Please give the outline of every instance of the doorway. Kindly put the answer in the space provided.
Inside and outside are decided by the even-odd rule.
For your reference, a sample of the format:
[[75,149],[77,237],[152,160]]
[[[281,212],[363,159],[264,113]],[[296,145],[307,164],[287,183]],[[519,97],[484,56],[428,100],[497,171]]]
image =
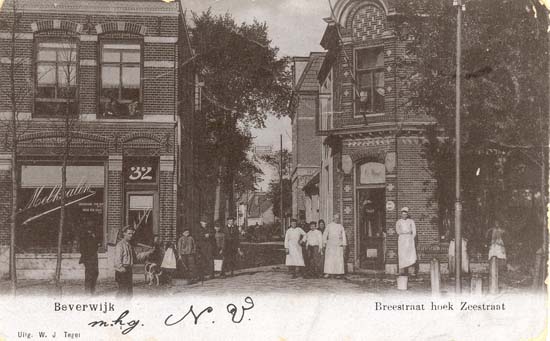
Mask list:
[[153,246],[153,237],[159,232],[157,219],[158,215],[158,209],[156,204],[157,200],[157,194],[153,192],[136,191],[134,192],[128,192],[126,200],[126,224],[131,226],[136,230],[133,240],[137,248],[140,249],[145,246]]
[[384,251],[385,213],[385,186],[379,186],[381,187],[363,188],[357,189],[357,198],[359,253],[359,257],[360,267],[364,269],[376,270],[380,270],[384,268]]

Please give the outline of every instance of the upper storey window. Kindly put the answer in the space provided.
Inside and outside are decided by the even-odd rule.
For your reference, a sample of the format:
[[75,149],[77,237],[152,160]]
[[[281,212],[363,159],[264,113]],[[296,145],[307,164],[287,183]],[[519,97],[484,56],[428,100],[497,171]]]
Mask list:
[[385,94],[384,85],[384,59],[382,47],[359,49],[355,51],[356,90],[355,93],[355,115],[384,113],[384,98]]
[[141,45],[138,43],[122,43],[106,42],[102,44],[101,53],[101,86],[100,115],[104,118],[138,118],[142,117],[141,83],[142,65]]
[[40,42],[37,44],[36,63],[36,81],[35,108],[34,112],[35,116],[54,116],[75,115],[77,114],[76,96],[77,92],[77,44],[68,42]]

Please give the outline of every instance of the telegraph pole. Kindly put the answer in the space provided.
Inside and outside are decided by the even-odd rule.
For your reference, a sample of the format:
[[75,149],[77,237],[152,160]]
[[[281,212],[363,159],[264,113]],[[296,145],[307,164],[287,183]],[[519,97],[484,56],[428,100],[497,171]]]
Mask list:
[[461,138],[460,131],[461,107],[461,63],[462,17],[463,7],[462,0],[454,0],[454,4],[457,8],[457,22],[456,45],[456,94],[455,139],[455,190],[456,194],[455,207],[455,294],[461,294],[462,284],[461,280],[462,268],[462,233],[461,229],[462,215],[460,172]]
[[285,230],[285,224],[283,206],[283,150],[282,137],[282,133],[280,136],[280,163],[279,168],[280,200],[280,216],[281,222],[282,236],[284,236],[286,231]]

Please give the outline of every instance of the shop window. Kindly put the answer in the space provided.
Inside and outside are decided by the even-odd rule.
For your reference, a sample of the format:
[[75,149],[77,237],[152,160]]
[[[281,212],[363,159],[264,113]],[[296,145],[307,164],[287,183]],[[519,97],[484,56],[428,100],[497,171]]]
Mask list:
[[77,115],[76,95],[77,77],[77,44],[68,42],[39,42],[37,45],[36,58],[36,67],[35,71],[36,79],[35,103],[34,116],[52,116]]
[[355,90],[355,115],[360,116],[364,114],[372,114],[383,113],[384,109],[384,100],[385,96],[384,81],[384,65],[383,48],[378,47],[376,48],[360,49],[355,51],[355,75],[356,79]]
[[141,45],[138,43],[103,43],[101,49],[101,83],[100,116],[103,118],[140,118],[142,114],[141,87],[142,62],[141,51]]
[[[55,252],[57,244],[60,217],[61,181],[61,165],[21,165],[21,185],[18,201],[18,228],[16,232],[16,243],[19,251],[28,252]],[[68,166],[67,173],[66,198],[65,202],[66,222],[64,228],[62,247],[63,252],[79,252],[78,243],[83,228],[92,223],[99,240],[103,240],[104,230],[103,226],[104,208],[104,165],[78,165],[76,166]]]

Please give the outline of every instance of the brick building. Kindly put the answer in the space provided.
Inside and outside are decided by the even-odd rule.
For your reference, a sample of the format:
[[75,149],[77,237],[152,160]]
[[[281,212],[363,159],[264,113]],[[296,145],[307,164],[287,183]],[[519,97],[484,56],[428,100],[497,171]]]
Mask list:
[[293,58],[294,89],[297,96],[297,105],[296,110],[292,117],[292,151],[293,155],[291,175],[292,187],[292,215],[302,221],[317,221],[319,217],[319,196],[315,191],[306,193],[303,189],[309,181],[313,179],[319,171],[320,159],[320,150],[321,140],[316,134],[316,128],[315,121],[318,109],[319,87],[317,76],[324,59],[324,53],[312,53],[307,57],[297,57]]
[[[55,268],[55,250],[59,219],[59,197],[66,122],[71,136],[67,173],[66,229],[63,238],[63,277],[82,277],[82,267],[78,265],[78,237],[82,226],[91,222],[101,238],[100,277],[113,276],[111,257],[119,230],[126,225],[137,226],[136,242],[151,245],[153,236],[158,234],[163,242],[176,240],[178,215],[182,224],[192,221],[193,190],[187,190],[193,163],[189,122],[192,118],[193,80],[188,70],[178,67],[189,54],[182,10],[179,3],[148,0],[112,1],[90,0],[15,0],[16,10],[20,17],[15,36],[5,25],[0,33],[0,51],[3,75],[0,87],[0,119],[7,121],[11,115],[8,75],[12,40],[15,44],[17,66],[15,87],[26,95],[18,95],[19,141],[19,163],[12,165],[6,142],[0,145],[0,181],[3,189],[0,204],[2,273],[6,272],[9,245],[10,169],[16,166],[20,176],[18,229],[16,235],[18,277],[51,277]],[[0,15],[4,23],[13,19],[13,0],[5,1]]]
[[433,122],[431,118],[413,111],[406,105],[411,94],[407,81],[414,75],[413,61],[405,52],[406,41],[399,40],[397,15],[388,0],[340,0],[335,3],[333,15],[325,20],[328,25],[320,43],[327,51],[318,76],[320,85],[319,110],[317,117],[317,133],[323,137],[320,178],[319,182],[321,217],[330,221],[333,213],[340,213],[348,237],[349,251],[347,263],[357,269],[384,270],[389,273],[397,272],[397,237],[395,225],[402,207],[408,206],[418,230],[417,250],[421,270],[426,270],[429,260],[434,257],[445,257],[446,249],[441,243],[436,220],[438,207],[431,201],[436,182],[428,172],[428,166],[421,153],[425,126]]

